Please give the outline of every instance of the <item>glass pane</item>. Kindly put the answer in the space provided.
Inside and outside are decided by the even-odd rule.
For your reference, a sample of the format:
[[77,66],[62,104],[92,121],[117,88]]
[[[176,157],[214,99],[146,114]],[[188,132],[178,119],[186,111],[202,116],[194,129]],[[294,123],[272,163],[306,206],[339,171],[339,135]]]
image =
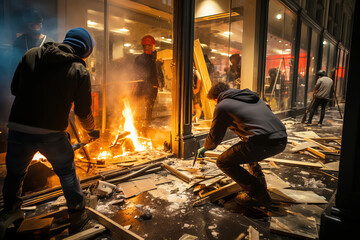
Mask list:
[[341,94],[343,86],[344,78],[344,51],[342,50],[340,50],[339,60],[338,64],[338,68],[336,70],[336,97],[341,98]]
[[310,55],[310,65],[308,81],[307,98],[307,103],[311,102],[312,98],[313,90],[314,90],[317,78],[316,76],[317,68],[318,53],[319,41],[319,35],[317,32],[313,31],[312,30],[311,48]]
[[[95,41],[95,47],[92,54],[86,59],[88,69],[90,73],[92,86],[92,93],[93,101],[92,108],[95,119],[95,124],[99,129],[102,125],[102,95],[102,84],[104,80],[104,54],[105,50],[104,37],[104,5],[102,1],[96,0],[92,0],[87,5],[85,18],[86,20],[86,27],[94,39]],[[73,21],[74,17],[69,15],[69,20]]]
[[305,83],[307,76],[308,71],[307,70],[307,62],[308,56],[307,58],[308,48],[308,32],[309,28],[304,24],[302,24],[301,31],[300,49],[299,54],[298,76],[297,83],[297,88],[296,103],[296,107],[304,107],[305,87]]
[[[215,1],[195,0],[195,17],[194,40],[199,39],[209,75],[209,81],[213,84],[217,82],[226,82],[233,88],[248,88],[256,91],[256,87],[257,81],[254,81],[254,73],[253,69],[255,42],[255,31],[256,1],[251,0],[239,1]],[[206,119],[203,103],[208,101],[206,96],[195,96],[193,100],[193,131],[195,134],[207,130],[212,119]],[[206,81],[206,79],[201,79],[201,81]]]
[[328,72],[328,62],[329,46],[329,42],[324,39],[322,45],[323,43],[323,50],[322,61],[322,65],[321,69],[325,71],[326,72]]
[[231,19],[230,51],[230,65],[226,75],[226,80],[232,87],[241,89],[248,88],[254,91],[257,91],[257,82],[254,78],[254,72],[253,68],[254,60],[255,39],[256,7],[256,1],[246,0],[248,1],[232,1],[231,12],[232,10]]
[[[193,133],[196,134],[208,130],[211,123],[212,117],[205,113],[208,111],[206,110],[208,100],[206,97],[207,92],[202,89],[206,86],[205,84],[211,85],[220,81],[227,81],[227,73],[229,70],[229,44],[230,36],[240,37],[238,41],[242,42],[242,32],[236,28],[233,33],[230,26],[230,8],[229,1],[223,1],[219,2],[213,1],[195,0],[195,13],[194,36],[195,41],[199,41],[201,46],[201,50],[195,50],[199,55],[203,54],[203,59],[199,56],[199,63],[194,64],[194,82],[192,107],[193,111]],[[240,71],[235,70],[232,79],[233,82],[240,77]],[[239,13],[233,11],[232,15],[236,20],[239,15]],[[197,70],[195,66],[202,65],[206,67]]]
[[335,80],[335,53],[336,55],[335,49],[335,45],[331,43],[329,43],[329,51],[328,64],[328,68],[327,72],[328,76]]
[[[171,91],[173,78],[171,66],[173,53],[173,36],[172,32],[173,22],[173,1],[164,1],[160,0],[152,1],[120,1],[110,0],[109,5],[109,35],[108,64],[106,84],[107,118],[107,128],[111,130],[111,139],[115,139],[119,132],[128,131],[134,131],[139,139],[151,139],[153,148],[163,147],[164,141],[170,142],[172,96]],[[138,149],[146,149],[146,145]]]
[[264,86],[264,100],[269,103],[273,111],[278,111],[285,110],[290,108],[292,85],[293,69],[293,65],[295,48],[294,48],[296,28],[296,16],[277,0],[270,0],[269,5],[268,28],[266,62],[266,68]]

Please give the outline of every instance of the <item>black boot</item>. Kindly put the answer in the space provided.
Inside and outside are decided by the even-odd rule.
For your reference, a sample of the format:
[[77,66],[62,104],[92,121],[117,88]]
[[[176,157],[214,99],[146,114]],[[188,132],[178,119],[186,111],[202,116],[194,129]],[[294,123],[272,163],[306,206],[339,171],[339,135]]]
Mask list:
[[69,211],[69,218],[70,224],[69,231],[70,235],[75,234],[83,230],[83,229],[89,220],[90,219],[86,211],[86,209],[82,209],[84,210],[80,210],[74,211],[75,210]]

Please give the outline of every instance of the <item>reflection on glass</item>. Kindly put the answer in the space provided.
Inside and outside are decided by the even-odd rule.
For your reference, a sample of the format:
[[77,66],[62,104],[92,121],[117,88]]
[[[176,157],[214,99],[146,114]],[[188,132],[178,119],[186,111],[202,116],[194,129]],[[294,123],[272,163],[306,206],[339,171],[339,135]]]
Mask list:
[[[201,81],[210,81],[211,85],[217,82],[226,82],[233,88],[249,88],[256,91],[256,85],[257,81],[254,81],[254,75],[253,67],[254,59],[256,2],[255,0],[235,1],[215,1],[195,0],[195,15],[194,38],[199,40],[202,48],[206,66],[209,76],[209,80],[205,79],[201,79]],[[197,123],[193,124],[193,132],[196,133],[208,129],[212,119],[205,119],[203,105],[204,101],[208,101],[205,97],[193,99],[193,120],[201,120]],[[199,118],[199,111],[197,107],[199,100],[202,112]],[[194,85],[196,85],[197,80],[194,80]],[[195,69],[197,71],[201,70]]]
[[335,88],[336,92],[336,97],[341,98],[342,96],[342,92],[344,81],[344,77],[345,73],[344,68],[344,51],[342,50],[340,50],[339,60],[338,62],[338,66],[336,70],[336,84]]
[[308,32],[309,28],[304,24],[302,24],[301,31],[301,36],[300,47],[299,58],[298,73],[297,86],[296,103],[296,107],[303,107],[304,105],[305,89],[305,82],[308,75],[307,67],[307,63],[308,41]]
[[294,56],[295,48],[294,50],[296,23],[296,16],[277,0],[270,0],[269,5],[268,28],[267,43],[266,68],[264,86],[264,100],[269,103],[273,111],[279,111],[289,109],[291,100],[292,90],[292,81]]
[[313,30],[312,33],[311,45],[310,58],[310,65],[308,81],[307,98],[307,103],[311,102],[312,98],[313,90],[314,90],[317,78],[316,73],[318,69],[317,68],[318,54],[319,38],[319,34]]
[[331,43],[329,43],[329,50],[328,65],[327,72],[328,76],[334,80],[335,80],[335,49],[335,45]]
[[329,70],[328,67],[328,63],[329,47],[329,42],[324,39],[322,44],[323,46],[322,64],[322,65],[321,69],[325,71],[326,72],[330,71]]

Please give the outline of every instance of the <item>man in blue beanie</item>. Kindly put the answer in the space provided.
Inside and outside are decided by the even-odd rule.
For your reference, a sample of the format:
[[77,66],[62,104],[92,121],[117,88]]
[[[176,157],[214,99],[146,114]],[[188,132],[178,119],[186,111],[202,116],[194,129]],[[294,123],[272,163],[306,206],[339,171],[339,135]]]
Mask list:
[[75,169],[73,150],[69,140],[69,134],[65,131],[67,127],[70,109],[74,104],[74,112],[91,139],[99,138],[99,131],[95,129],[94,120],[91,108],[91,85],[90,76],[84,60],[92,53],[95,43],[88,31],[82,28],[74,28],[67,33],[63,43],[46,43],[41,47],[33,48],[26,52],[18,65],[11,84],[11,92],[15,96],[8,123],[9,133],[6,159],[7,175],[5,179],[3,190],[4,209],[0,214],[0,240],[4,236],[7,226],[17,220],[22,220],[24,216],[20,209],[22,203],[21,194],[22,185],[29,165],[34,155],[38,151],[44,155],[52,165],[54,171],[59,177],[64,195],[66,199],[71,223],[70,232],[79,232],[88,220],[85,210],[85,201]]

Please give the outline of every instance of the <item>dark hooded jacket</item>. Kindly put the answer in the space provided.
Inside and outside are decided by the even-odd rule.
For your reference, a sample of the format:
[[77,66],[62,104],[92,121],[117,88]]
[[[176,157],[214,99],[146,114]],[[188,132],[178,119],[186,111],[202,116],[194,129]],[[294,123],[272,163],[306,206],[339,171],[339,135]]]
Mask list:
[[248,89],[241,90],[235,89],[229,89],[219,95],[217,104],[214,111],[212,125],[209,133],[206,139],[204,146],[207,150],[215,149],[221,142],[228,128],[235,132],[237,135],[245,141],[257,139],[266,140],[279,139],[287,137],[285,126],[281,122],[258,96],[257,93],[253,92]]
[[33,127],[58,131],[63,131],[67,128],[69,113],[74,102],[74,111],[84,128],[89,131],[95,128],[94,121],[91,109],[91,87],[90,76],[85,66],[85,62],[81,58],[74,54],[74,50],[68,44],[51,43],[47,43],[42,46],[31,49],[24,55],[17,68],[12,81],[11,87],[11,91],[15,98],[11,111],[9,121],[15,123]]

